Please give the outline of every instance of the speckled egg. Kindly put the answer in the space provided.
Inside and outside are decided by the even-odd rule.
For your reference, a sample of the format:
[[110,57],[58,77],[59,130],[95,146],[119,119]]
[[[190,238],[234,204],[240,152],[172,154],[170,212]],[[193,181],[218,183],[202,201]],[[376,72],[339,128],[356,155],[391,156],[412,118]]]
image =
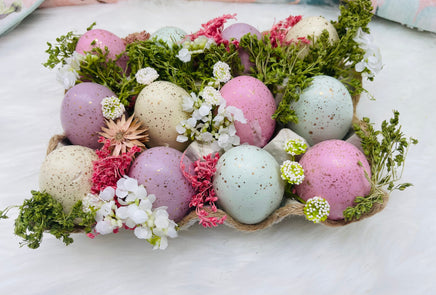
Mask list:
[[[187,213],[189,209],[189,203],[191,198],[195,193],[191,185],[183,175],[180,169],[180,165],[182,153],[170,147],[156,147],[147,150],[140,154],[134,161],[129,172],[129,176],[138,180],[138,183],[144,185],[148,193],[156,195],[156,200],[153,204],[154,208],[162,206],[166,206],[170,218],[177,222],[181,220]],[[187,170],[192,166],[192,162],[186,157],[183,158]]]
[[[107,58],[114,60],[117,56],[125,51],[125,44],[123,40],[114,34],[106,30],[100,29],[93,29],[88,31],[81,36],[78,41],[75,49],[78,53],[83,54],[86,52],[90,52],[94,48],[99,48],[104,51],[106,46],[109,52]],[[124,68],[126,67],[127,59],[128,58],[124,57],[119,60],[118,65]]]
[[324,140],[333,139],[342,139],[346,134],[352,125],[353,111],[353,104],[351,96],[345,86],[338,80],[332,77],[326,76],[315,76],[310,86],[304,89],[300,96],[298,101],[291,103],[291,107],[295,112],[298,118],[298,124],[292,123],[287,125],[298,134],[306,139],[309,144],[313,145]]
[[[285,41],[293,41],[297,42],[298,38],[307,37],[311,36],[313,38],[311,42],[316,42],[317,38],[321,35],[324,30],[327,30],[329,34],[329,39],[332,44],[340,39],[337,32],[333,25],[328,20],[321,16],[314,16],[312,17],[307,17],[302,19],[294,26],[289,30],[286,36]],[[300,54],[301,57],[305,57],[308,53],[310,49],[306,45]]]
[[75,145],[80,145],[95,149],[100,147],[98,140],[99,136],[97,132],[101,132],[101,127],[105,126],[105,120],[102,113],[101,106],[101,101],[106,97],[115,95],[110,89],[102,85],[90,82],[84,82],[76,85],[70,89],[69,89],[64,98],[61,107],[61,124],[68,139]]
[[[222,33],[222,39],[227,40],[236,39],[238,42],[244,35],[249,34],[256,35],[259,40],[262,36],[259,30],[252,26],[248,24],[244,23],[235,23],[224,29]],[[248,72],[250,68],[253,64],[249,60],[249,56],[247,52],[243,50],[239,50],[239,55],[241,62],[244,67],[244,72]]]
[[336,220],[343,219],[343,212],[346,208],[354,205],[354,201],[357,196],[365,196],[369,194],[371,186],[365,175],[365,170],[371,178],[370,166],[363,153],[353,145],[347,142],[340,140],[328,140],[317,144],[309,149],[303,156],[299,163],[303,166],[305,178],[302,184],[296,186],[296,193],[304,200],[317,196],[324,198],[330,203],[330,214],[328,218],[332,220]]
[[260,222],[267,218],[272,212],[278,208],[283,197],[285,184],[280,175],[280,167],[276,160],[267,152],[255,146],[243,145],[231,149],[222,155],[217,164],[217,168],[213,182],[213,187],[218,197],[218,204],[222,208],[231,216],[242,223],[249,224],[255,224]]
[[135,116],[141,121],[144,126],[148,126],[150,139],[148,143],[149,147],[164,146],[169,146],[178,150],[182,151],[187,147],[189,143],[181,143],[176,141],[178,134],[175,127],[183,120],[189,119],[189,114],[183,111],[182,107],[183,97],[190,95],[184,89],[170,82],[164,81],[156,81],[145,87],[140,93],[137,98],[134,109]]
[[156,38],[157,40],[161,40],[165,42],[170,47],[174,44],[180,43],[187,34],[185,31],[177,27],[170,26],[166,26],[161,28],[156,31],[151,35],[150,39],[152,39]]
[[40,190],[46,192],[62,204],[65,213],[69,213],[76,202],[82,199],[91,191],[91,179],[93,172],[93,161],[97,160],[98,158],[94,150],[81,146],[71,145],[58,148],[50,153],[45,159],[41,167],[39,177],[39,184]]
[[260,147],[265,146],[273,134],[275,127],[275,121],[271,118],[276,109],[274,98],[269,89],[259,80],[253,77],[247,76],[240,76],[232,79],[223,86],[220,91],[228,106],[234,106],[242,110],[247,123],[242,123],[235,120],[235,127],[242,143],[246,143]]

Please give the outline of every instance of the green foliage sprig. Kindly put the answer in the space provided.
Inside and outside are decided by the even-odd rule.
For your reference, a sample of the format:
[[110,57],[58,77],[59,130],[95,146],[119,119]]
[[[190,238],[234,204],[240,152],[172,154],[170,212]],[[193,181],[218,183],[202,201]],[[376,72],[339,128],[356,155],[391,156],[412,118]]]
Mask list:
[[399,112],[394,110],[394,116],[388,121],[383,121],[381,125],[381,130],[375,130],[373,126],[368,118],[363,118],[363,125],[359,124],[354,125],[355,132],[361,139],[362,148],[371,166],[371,176],[370,180],[372,187],[369,196],[363,197],[357,197],[355,201],[356,206],[347,208],[344,212],[344,216],[346,220],[358,219],[364,214],[370,212],[375,203],[383,203],[383,198],[385,194],[384,189],[386,189],[389,193],[395,190],[403,190],[413,185],[409,183],[399,183],[403,172],[407,153],[411,145],[416,145],[419,141],[411,137],[407,138],[401,130],[401,125],[399,125]]
[[62,204],[55,200],[53,197],[46,193],[36,191],[32,191],[32,198],[24,201],[20,208],[19,216],[15,221],[15,234],[24,239],[20,246],[26,245],[30,248],[35,249],[39,247],[43,237],[43,233],[46,231],[53,235],[58,239],[60,239],[67,245],[71,244],[73,240],[70,236],[78,227],[83,227],[84,231],[89,233],[95,221],[95,212],[84,212],[82,209],[82,202],[78,201],[73,207],[70,213],[66,214],[63,210]]
[[[48,60],[42,65],[48,68],[55,68],[59,64],[64,65],[66,59],[72,55],[76,47],[78,41],[81,35],[76,34],[71,31],[66,34],[56,38],[56,43],[53,44],[47,41],[48,48],[45,52],[49,54]],[[92,25],[87,28],[87,31],[91,30],[96,24],[95,21]]]

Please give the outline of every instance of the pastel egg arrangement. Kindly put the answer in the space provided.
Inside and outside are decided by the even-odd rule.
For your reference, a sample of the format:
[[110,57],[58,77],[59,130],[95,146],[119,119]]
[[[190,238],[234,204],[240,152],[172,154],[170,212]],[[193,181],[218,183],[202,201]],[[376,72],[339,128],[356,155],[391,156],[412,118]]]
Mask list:
[[[320,17],[290,16],[262,34],[252,25],[241,23],[224,26],[235,15],[225,15],[204,23],[198,31],[190,34],[177,27],[164,27],[151,34],[141,32],[122,39],[105,30],[93,29],[71,41],[78,54],[95,54],[97,58],[75,58],[74,53],[59,59],[55,50],[51,52],[51,60],[59,60],[59,81],[68,81],[64,85],[67,90],[61,108],[61,121],[64,133],[51,139],[47,155],[40,172],[40,192],[33,192],[34,196],[48,198],[47,204],[58,201],[62,212],[52,213],[64,218],[66,236],[76,230],[84,231],[93,238],[127,229],[140,239],[148,241],[156,249],[166,249],[169,238],[176,238],[179,230],[187,228],[196,222],[207,228],[225,224],[243,231],[264,229],[292,215],[303,216],[315,223],[343,226],[379,212],[391,189],[401,187],[385,181],[390,177],[378,175],[386,161],[401,169],[404,159],[404,137],[388,137],[395,141],[386,152],[385,141],[379,139],[398,127],[398,115],[382,125],[383,132],[376,131],[368,119],[354,120],[357,99],[351,99],[361,94],[363,74],[375,74],[374,62],[362,69],[366,44],[360,44],[353,27],[340,18],[335,23]],[[359,9],[347,11],[358,20],[371,12],[366,10],[367,5],[359,5]],[[329,32],[329,39],[318,43],[321,33]],[[368,24],[361,23],[359,34],[366,34]],[[334,46],[347,46],[348,51],[335,50]],[[355,132],[351,140],[345,141],[345,135]],[[106,52],[91,51],[95,46]],[[364,201],[365,209],[355,206]],[[361,4],[366,0],[355,0]]]

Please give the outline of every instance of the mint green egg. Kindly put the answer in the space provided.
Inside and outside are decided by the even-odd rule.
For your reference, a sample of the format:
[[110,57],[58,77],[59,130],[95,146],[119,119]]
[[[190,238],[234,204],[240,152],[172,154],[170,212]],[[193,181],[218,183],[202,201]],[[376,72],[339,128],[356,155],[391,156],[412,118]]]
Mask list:
[[261,222],[280,206],[284,193],[285,184],[280,175],[280,166],[271,154],[264,150],[255,146],[247,145],[243,145],[233,148],[222,155],[217,164],[217,168],[213,182],[213,187],[218,197],[218,205],[228,214],[241,223],[250,224],[255,224]]
[[301,136],[312,146],[322,141],[332,139],[343,139],[352,126],[353,110],[353,104],[352,99],[346,87],[338,80],[329,76],[321,75],[314,77],[312,83],[306,88],[302,92],[297,102],[292,102],[290,107],[294,110],[298,118],[298,124],[290,123],[288,127]]
[[183,30],[177,27],[169,26],[168,26],[160,28],[151,35],[151,39],[161,40],[165,42],[170,47],[174,44],[180,43],[186,35],[187,33]]

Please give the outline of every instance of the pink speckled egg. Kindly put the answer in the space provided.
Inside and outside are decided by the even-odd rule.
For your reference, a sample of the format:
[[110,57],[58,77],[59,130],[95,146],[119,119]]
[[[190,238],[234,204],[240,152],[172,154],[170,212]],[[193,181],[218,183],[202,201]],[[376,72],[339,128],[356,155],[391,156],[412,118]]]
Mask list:
[[75,145],[80,145],[95,149],[99,147],[98,139],[99,137],[98,132],[101,132],[101,127],[105,126],[105,120],[102,113],[101,106],[101,101],[106,97],[116,95],[108,88],[93,82],[84,82],[76,85],[67,91],[61,106],[61,124],[68,139]]
[[370,166],[363,153],[353,145],[347,142],[340,140],[328,140],[319,143],[309,149],[299,161],[304,170],[305,179],[302,184],[296,186],[296,192],[303,200],[307,200],[313,197],[318,196],[326,199],[329,203],[331,208],[328,219],[333,220],[343,219],[343,212],[346,208],[354,205],[354,201],[357,196],[367,196],[370,192],[371,186],[365,175],[365,170],[371,178]]
[[[254,27],[248,24],[244,23],[238,23],[231,25],[223,30],[222,35],[222,39],[227,40],[236,39],[238,42],[245,35],[249,33],[253,35],[256,35],[258,39],[261,39],[261,33]],[[243,50],[239,50],[239,55],[241,62],[244,67],[244,72],[248,72],[250,68],[253,64],[249,60],[249,56],[247,52]]]
[[235,127],[242,143],[246,143],[260,147],[266,146],[273,133],[275,128],[275,121],[271,118],[276,110],[275,102],[272,94],[268,88],[259,80],[253,77],[247,76],[239,76],[229,81],[222,87],[220,91],[228,106],[234,106],[241,109],[247,122],[245,124],[235,120]]
[[[83,54],[86,52],[91,52],[92,49],[96,47],[101,49],[104,51],[106,46],[109,52],[107,58],[114,60],[117,56],[125,51],[125,44],[123,40],[114,34],[106,30],[100,29],[93,29],[83,34],[79,39],[75,49],[78,53]],[[119,67],[126,68],[127,58],[123,56],[118,62]]]
[[[162,206],[166,206],[170,218],[176,222],[180,221],[189,211],[189,203],[192,197],[195,193],[191,185],[183,175],[180,169],[180,164],[182,156],[181,152],[172,148],[160,146],[149,149],[140,154],[134,161],[129,172],[129,176],[138,180],[138,183],[144,185],[148,193],[156,195],[156,201],[152,204],[156,208]],[[187,169],[192,168],[192,161],[184,156],[184,163]]]

